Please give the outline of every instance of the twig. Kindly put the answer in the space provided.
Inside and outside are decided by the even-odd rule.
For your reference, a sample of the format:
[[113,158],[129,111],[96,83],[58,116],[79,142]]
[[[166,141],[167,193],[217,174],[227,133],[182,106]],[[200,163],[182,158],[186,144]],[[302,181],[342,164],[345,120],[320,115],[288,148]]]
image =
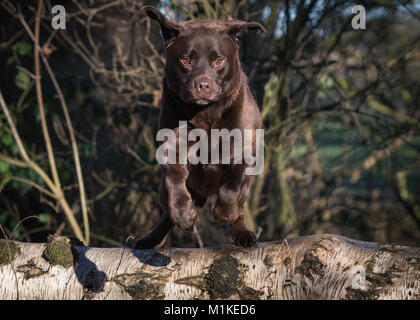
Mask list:
[[27,163],[23,161],[22,161],[0,154],[0,160],[4,161],[9,163],[23,168],[27,168],[29,167]]
[[[119,262],[117,266],[117,267],[113,273],[113,275],[109,278],[110,280],[114,278],[117,273],[122,261],[123,257],[124,254],[127,246],[128,240],[136,238],[135,237],[131,235],[129,236],[128,236],[125,242],[123,250],[121,254]],[[102,299],[104,300],[106,299],[111,291],[110,289],[109,291],[105,297]],[[101,288],[104,284],[106,280],[106,277],[105,277],[101,286]]]
[[54,234],[55,238],[56,237],[60,236],[63,230],[64,230],[65,224],[63,221],[59,226]]
[[41,192],[53,198],[55,198],[55,195],[46,189],[42,187],[33,181],[23,178],[15,176],[9,176],[5,175],[6,178],[12,180],[18,181],[29,185],[35,188]]
[[86,244],[89,245],[90,238],[90,234],[89,221],[87,211],[87,206],[85,189],[82,171],[81,169],[80,160],[77,144],[73,127],[68,110],[68,108],[64,96],[56,78],[47,59],[43,53],[41,54],[44,64],[51,79],[59,97],[60,102],[65,116],[67,127],[69,131],[73,152],[76,171],[79,187],[83,219],[84,223],[85,235]]
[[[43,0],[39,0],[38,5],[37,11],[35,19],[35,25],[34,58],[34,64],[36,79],[35,77],[36,91],[37,97],[40,115],[41,121],[42,130],[46,146],[49,162],[51,169],[53,180],[59,190],[61,186],[57,170],[53,151],[50,136],[48,130],[45,113],[43,99],[41,81],[40,64],[39,57],[40,47],[39,43],[40,33],[40,27],[41,13],[43,6]],[[23,14],[20,14],[21,19],[23,19]]]
[[35,218],[39,219],[39,216],[35,215],[31,215],[33,216],[28,216],[20,220],[16,225],[12,231],[11,236],[10,234],[10,239],[14,238],[13,237],[13,235],[19,226],[26,220],[30,219]]
[[204,244],[200,235],[195,225],[194,224],[193,231],[193,232],[198,242],[200,248],[203,248],[204,246]]

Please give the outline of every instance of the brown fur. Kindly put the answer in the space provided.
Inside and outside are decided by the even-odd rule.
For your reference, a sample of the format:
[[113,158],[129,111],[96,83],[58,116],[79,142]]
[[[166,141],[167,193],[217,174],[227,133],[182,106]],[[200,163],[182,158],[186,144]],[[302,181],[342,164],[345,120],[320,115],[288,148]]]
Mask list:
[[[243,72],[240,64],[237,44],[235,40],[237,32],[247,29],[259,29],[265,32],[264,28],[258,23],[235,20],[228,21],[214,20],[200,20],[181,22],[167,19],[153,7],[147,6],[142,9],[149,17],[159,22],[167,48],[167,59],[163,84],[162,106],[159,121],[159,129],[168,128],[178,132],[179,121],[188,121],[188,129],[198,128],[203,129],[210,135],[210,129],[257,129],[262,127],[260,112],[247,84],[247,77]],[[175,225],[185,230],[192,230],[197,216],[196,206],[203,206],[210,196],[215,196],[217,200],[212,212],[215,219],[221,223],[232,225],[232,234],[235,244],[243,246],[252,245],[256,240],[255,234],[247,229],[245,219],[244,206],[252,181],[252,176],[245,175],[246,164],[232,164],[169,164],[162,167],[162,175],[160,187],[160,203],[165,212],[160,222],[149,235],[137,242],[137,248],[149,248],[162,246],[169,231]],[[216,67],[212,64],[218,55],[225,58],[223,67]],[[180,61],[187,53],[191,60],[191,65],[183,65]]]

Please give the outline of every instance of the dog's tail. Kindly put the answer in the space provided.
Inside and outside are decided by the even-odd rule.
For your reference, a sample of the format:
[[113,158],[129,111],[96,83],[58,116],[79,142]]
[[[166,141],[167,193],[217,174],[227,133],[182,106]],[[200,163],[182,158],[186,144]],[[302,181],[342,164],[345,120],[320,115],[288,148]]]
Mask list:
[[136,245],[136,249],[146,249],[159,248],[163,246],[171,229],[172,229],[174,225],[172,222],[168,213],[164,213],[156,227],[147,235],[143,238],[137,241]]

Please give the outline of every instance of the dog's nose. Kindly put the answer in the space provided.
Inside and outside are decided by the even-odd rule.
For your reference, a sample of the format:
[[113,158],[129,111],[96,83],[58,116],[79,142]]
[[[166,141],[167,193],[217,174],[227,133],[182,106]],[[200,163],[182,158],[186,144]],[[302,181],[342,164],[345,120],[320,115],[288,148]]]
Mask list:
[[202,78],[195,81],[194,82],[194,86],[195,90],[199,93],[209,93],[210,89],[211,89],[211,85],[209,80],[205,78]]

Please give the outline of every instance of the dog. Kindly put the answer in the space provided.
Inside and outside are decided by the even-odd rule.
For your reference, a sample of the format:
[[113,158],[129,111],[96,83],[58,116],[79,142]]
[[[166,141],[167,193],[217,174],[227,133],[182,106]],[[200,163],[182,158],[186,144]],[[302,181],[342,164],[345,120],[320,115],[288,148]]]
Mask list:
[[[242,69],[238,53],[238,43],[237,35],[243,30],[257,30],[266,31],[260,23],[237,20],[203,20],[177,21],[166,18],[162,13],[152,6],[144,6],[140,11],[159,23],[166,48],[166,63],[164,71],[161,109],[159,117],[159,129],[171,129],[178,133],[180,121],[186,121],[189,128],[199,128],[209,132],[213,129],[248,129],[254,130],[262,128],[262,121],[258,106],[247,84],[248,80]],[[244,204],[249,194],[253,176],[244,174],[249,165],[244,163],[214,164],[188,164],[180,163],[161,165],[162,176],[159,191],[159,199],[164,212],[158,224],[152,232],[136,243],[136,249],[158,248],[163,245],[169,232],[175,225],[184,230],[193,230],[197,215],[196,207],[203,207],[209,197],[216,196],[216,202],[212,209],[212,214],[217,222],[231,225],[233,242],[238,246],[247,247],[256,244],[256,234],[248,229],[245,219]],[[253,143],[254,153],[256,142],[254,138]]]

